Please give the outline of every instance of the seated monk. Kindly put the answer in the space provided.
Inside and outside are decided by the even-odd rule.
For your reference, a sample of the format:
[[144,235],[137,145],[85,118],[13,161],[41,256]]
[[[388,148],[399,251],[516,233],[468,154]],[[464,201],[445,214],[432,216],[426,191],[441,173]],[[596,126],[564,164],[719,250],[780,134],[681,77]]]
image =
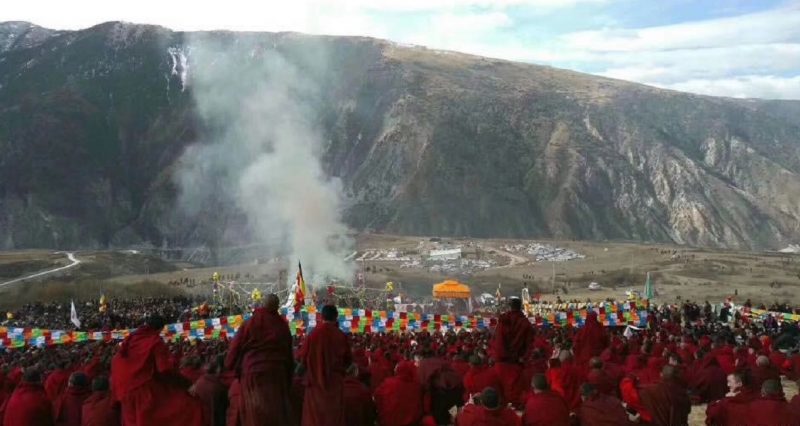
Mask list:
[[537,374],[533,376],[531,384],[532,388],[532,392],[526,400],[523,418],[523,424],[526,426],[569,426],[570,422],[568,406],[561,396],[551,391],[547,382],[546,377],[542,374]]
[[34,369],[24,371],[22,380],[6,402],[2,426],[54,426],[52,411],[52,406],[47,397],[41,382],[41,377],[39,372]]
[[553,391],[559,394],[564,398],[571,410],[575,410],[581,404],[580,389],[580,385],[584,380],[579,366],[574,363],[571,353],[567,350],[561,350],[558,360],[551,360],[551,366],[546,373],[547,380]]
[[226,359],[226,368],[238,372],[240,398],[235,408],[242,426],[253,426],[263,424],[263,419],[271,419],[277,424],[295,425],[299,418],[292,408],[290,398],[294,361],[292,350],[292,339],[288,324],[278,312],[279,300],[275,294],[269,294],[266,299],[265,306],[256,308],[251,318],[243,324],[231,344]]
[[577,333],[574,340],[574,350],[575,358],[577,362],[585,365],[591,358],[599,356],[608,345],[608,337],[605,327],[598,322],[596,312],[590,311],[587,317],[584,325]]
[[748,404],[747,414],[743,419],[742,424],[746,424],[749,426],[761,426],[780,425],[795,426],[800,425],[800,412],[794,411],[784,397],[781,385],[778,381],[772,380],[768,380],[762,385],[761,394],[762,396]]
[[449,363],[440,356],[435,356],[432,349],[425,349],[423,353],[424,358],[419,361],[418,371],[424,394],[424,411],[433,417],[438,424],[447,424],[451,423],[450,409],[454,406],[463,406],[462,396],[464,392],[462,380],[455,371],[451,368]]
[[480,395],[476,404],[467,404],[462,411],[456,418],[455,426],[521,426],[521,421],[519,416],[511,409],[507,407],[501,406],[498,392],[492,388],[486,388]]
[[509,302],[510,310],[499,317],[493,337],[490,343],[491,354],[495,361],[494,368],[502,386],[498,390],[506,400],[516,405],[521,405],[522,393],[527,384],[521,381],[524,362],[535,336],[535,329],[522,311],[522,301],[517,298],[511,298]]
[[84,403],[90,395],[91,391],[87,376],[82,372],[75,372],[69,377],[68,386],[65,392],[54,404],[54,413],[56,426],[81,426],[82,422],[82,408]]
[[[469,360],[470,364],[470,368],[465,375],[463,380],[464,388],[464,401],[469,400],[472,395],[479,394],[484,388],[491,387],[495,389],[500,389],[500,381],[496,374],[495,370],[485,365],[480,357],[476,355],[472,355]],[[500,398],[504,400],[502,394]]]
[[750,369],[750,374],[752,379],[753,387],[756,389],[761,389],[763,383],[769,380],[776,380],[780,383],[780,370],[771,364],[770,360],[767,356],[761,355],[756,358],[756,365]]
[[677,371],[674,366],[667,365],[662,368],[661,379],[659,383],[643,387],[640,392],[641,403],[652,417],[650,424],[658,426],[675,426],[688,424],[688,419],[691,409],[691,402],[687,390],[680,382],[677,376]]
[[370,389],[358,379],[359,375],[359,367],[355,364],[351,364],[347,371],[344,384],[345,421],[347,425],[374,425],[375,421],[377,417],[375,404],[373,401]]
[[584,383],[580,389],[581,397],[583,401],[577,411],[577,417],[581,426],[593,426],[630,425],[634,423],[634,420],[630,418],[621,401],[613,396],[603,395],[598,392],[594,386],[588,383]]
[[302,421],[303,426],[345,426],[343,390],[346,368],[353,362],[348,338],[340,329],[338,323],[338,309],[332,305],[325,305],[322,310],[323,322],[315,327],[308,336],[304,346],[300,350],[299,357],[306,370],[305,377],[306,385],[304,393]]
[[617,390],[618,384],[614,382],[612,378],[605,372],[603,363],[599,357],[594,357],[589,361],[590,369],[586,378],[586,382],[593,384],[600,393],[615,396],[617,395]]
[[760,396],[759,392],[753,388],[747,370],[740,372],[736,372],[728,375],[727,381],[729,392],[723,399],[710,403],[706,410],[706,425],[711,426],[733,426],[741,423],[742,419],[747,415],[749,404]]
[[69,361],[65,360],[61,360],[56,368],[47,375],[44,381],[44,387],[46,395],[50,401],[57,401],[58,399],[63,393],[67,386],[70,375],[69,368]]
[[82,426],[120,426],[119,411],[118,407],[113,400],[109,392],[109,380],[104,376],[97,376],[92,382],[92,393],[85,401],[82,408]]
[[112,360],[111,376],[112,390],[115,399],[121,403],[122,423],[126,426],[144,426],[174,424],[184,426],[203,426],[202,408],[198,402],[190,396],[183,378],[173,369],[168,349],[160,334],[164,327],[164,319],[157,315],[152,315],[147,318],[146,323],[128,336],[123,342]]
[[719,365],[715,357],[709,354],[698,360],[694,370],[690,377],[689,387],[692,393],[692,399],[693,403],[708,403],[723,398],[727,392],[727,376]]
[[417,376],[416,368],[412,362],[402,361],[396,366],[396,375],[385,379],[376,390],[374,397],[377,408],[380,426],[414,426],[419,423],[423,415],[423,390]]

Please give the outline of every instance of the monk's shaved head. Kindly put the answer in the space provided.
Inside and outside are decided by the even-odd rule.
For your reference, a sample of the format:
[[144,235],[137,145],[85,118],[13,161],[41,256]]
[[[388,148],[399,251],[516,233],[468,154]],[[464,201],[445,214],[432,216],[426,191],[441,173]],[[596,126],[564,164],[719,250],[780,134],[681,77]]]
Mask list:
[[353,363],[347,368],[346,372],[347,376],[352,377],[358,377],[359,373],[359,369],[357,364]]
[[756,361],[756,365],[760,367],[768,367],[770,364],[769,358],[767,356],[761,355],[759,356],[758,356]]
[[509,301],[509,306],[512,311],[521,311],[522,307],[522,303],[521,299],[514,297],[512,297]]
[[333,305],[325,305],[322,310],[322,316],[324,320],[330,322],[338,320],[338,309]]
[[280,305],[280,301],[277,295],[273,293],[272,293],[267,296],[265,306],[266,310],[270,312],[277,312],[277,309],[278,311]]
[[675,379],[677,376],[677,369],[672,365],[665,365],[662,369],[661,373],[661,377],[664,379]]
[[603,367],[603,363],[601,359],[597,357],[593,357],[590,361],[590,367],[594,369],[600,369]]
[[532,389],[540,391],[545,391],[549,390],[549,385],[546,378],[544,374],[535,374],[532,379],[531,383]]
[[572,355],[570,351],[568,350],[561,350],[559,354],[559,361],[564,362],[572,359]]
[[771,379],[765,381],[762,386],[761,393],[762,391],[762,396],[777,396],[782,394],[782,388],[781,383],[777,380]]

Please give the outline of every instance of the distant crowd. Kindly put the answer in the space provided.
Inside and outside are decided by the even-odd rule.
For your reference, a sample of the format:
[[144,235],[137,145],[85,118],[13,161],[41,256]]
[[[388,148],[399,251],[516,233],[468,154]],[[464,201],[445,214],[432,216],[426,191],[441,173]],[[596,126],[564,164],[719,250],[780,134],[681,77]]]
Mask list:
[[[159,334],[165,323],[224,313],[196,309],[199,300],[184,298],[149,298],[124,301],[82,302],[85,328],[139,327],[124,342],[98,342],[41,348],[8,349],[0,352],[0,426],[80,425],[256,425],[267,424],[316,426],[513,425],[686,425],[693,405],[706,404],[706,425],[800,425],[800,397],[787,400],[783,386],[800,378],[800,330],[795,323],[750,318],[735,311],[713,310],[709,303],[653,306],[648,327],[640,330],[602,327],[591,312],[582,328],[535,328],[522,312],[522,301],[512,297],[492,330],[433,333],[426,332],[345,334],[338,328],[336,307],[322,306],[322,322],[307,336],[291,336],[286,320],[278,313],[279,299],[268,294],[232,340],[190,340],[165,342]],[[68,327],[70,304],[31,304],[13,312],[15,326]]]

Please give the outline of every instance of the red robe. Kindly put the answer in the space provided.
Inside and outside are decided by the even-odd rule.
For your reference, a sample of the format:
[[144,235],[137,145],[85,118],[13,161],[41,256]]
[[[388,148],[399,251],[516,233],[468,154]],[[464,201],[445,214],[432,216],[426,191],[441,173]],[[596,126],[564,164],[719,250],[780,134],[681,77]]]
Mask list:
[[226,368],[238,372],[241,398],[237,406],[239,419],[243,426],[261,425],[266,417],[278,424],[294,425],[298,422],[299,413],[295,413],[291,403],[291,392],[293,369],[292,338],[286,319],[276,312],[270,312],[263,308],[257,308],[253,315],[239,330],[230,346],[226,360]]
[[658,426],[676,426],[688,424],[688,419],[691,409],[691,403],[686,389],[675,381],[671,380],[666,380],[654,385],[647,386],[640,390],[640,396],[642,404],[652,417],[650,424]]
[[383,356],[376,356],[371,363],[369,368],[370,370],[370,387],[372,391],[378,388],[384,380],[392,375],[393,366],[390,361]]
[[535,330],[526,316],[520,311],[509,311],[500,316],[490,345],[491,353],[496,362],[495,367],[501,386],[501,392],[506,400],[517,404],[521,403],[521,394],[528,385],[521,383],[522,371],[521,361],[527,356],[529,350],[532,346],[535,335]]
[[604,369],[591,369],[587,375],[586,382],[595,386],[599,392],[608,395],[615,396],[618,394],[617,389],[617,383],[608,375]]
[[546,372],[546,377],[553,391],[559,394],[564,398],[571,410],[575,409],[581,404],[580,387],[584,380],[583,374],[581,374],[580,370],[572,361],[568,361],[557,367],[552,367]]
[[52,372],[48,375],[44,382],[44,390],[49,400],[53,401],[57,401],[67,387],[68,381],[70,376],[70,372],[65,370],[60,369]]
[[652,419],[652,414],[646,409],[642,403],[637,382],[635,376],[628,376],[623,379],[620,384],[620,392],[622,400],[630,408],[636,411],[644,422],[649,423]]
[[375,406],[369,388],[357,379],[352,377],[346,377],[344,383],[345,420],[347,425],[374,425],[377,415]]
[[587,363],[592,357],[599,356],[608,344],[608,339],[605,328],[597,321],[597,314],[591,311],[588,315],[584,325],[578,332],[574,339],[575,349],[574,351],[576,362],[583,364]]
[[736,395],[732,397],[727,397],[709,404],[706,410],[706,425],[711,426],[735,426],[741,423],[747,414],[749,409],[749,404],[759,398],[759,393],[751,389],[744,389]]
[[112,360],[111,378],[112,392],[116,400],[121,402],[122,417],[124,426],[142,426],[174,424],[184,426],[199,426],[203,424],[201,405],[181,387],[179,375],[173,370],[168,350],[160,335],[160,330],[154,330],[147,326],[142,326],[126,338]]
[[777,368],[771,365],[766,367],[762,367],[756,366],[750,369],[751,374],[752,386],[755,389],[760,389],[765,381],[770,380],[775,380],[781,382],[780,373]]
[[538,393],[531,393],[526,400],[523,418],[523,424],[526,426],[569,426],[569,415],[570,411],[564,399],[559,394],[549,391]]
[[715,357],[709,355],[699,362],[700,366],[693,369],[697,370],[691,375],[689,384],[690,388],[693,392],[693,401],[703,403],[711,402],[725,397],[727,390],[727,376],[724,371],[720,368]]
[[794,411],[788,402],[781,396],[772,396],[757,399],[748,405],[747,415],[744,418],[743,424],[750,426],[774,426],[778,425],[785,426],[796,426],[800,425],[800,412]]
[[404,361],[397,366],[397,375],[386,379],[376,390],[374,396],[378,412],[379,424],[383,426],[416,426],[423,416],[423,389],[417,378],[416,368],[412,362]]
[[480,366],[471,366],[464,377],[464,401],[469,400],[470,395],[482,392],[487,387],[492,387],[498,390],[502,401],[504,399],[500,387],[500,382],[495,370],[495,369],[482,365]]
[[623,426],[631,424],[628,418],[628,415],[620,400],[611,396],[596,394],[595,396],[583,402],[577,412],[578,417],[581,426]]
[[69,387],[61,397],[54,404],[54,417],[56,426],[81,426],[82,412],[83,402],[90,396],[91,392],[88,388],[81,389],[72,387]]
[[81,426],[120,426],[119,411],[112,399],[111,395],[107,392],[94,392],[85,401],[82,408],[82,422]]
[[468,404],[464,409],[457,417],[455,424],[457,426],[521,426],[521,419],[514,411],[506,407],[501,407],[495,410],[491,410],[484,407],[473,404]]
[[302,420],[302,426],[345,426],[343,390],[345,372],[351,361],[351,354],[348,337],[338,328],[337,322],[324,322],[315,327],[308,337],[306,342],[301,351],[300,358],[306,367],[306,386],[304,397]]
[[195,394],[202,404],[205,421],[207,426],[224,426],[226,422],[226,412],[228,404],[228,391],[221,381],[218,376],[206,373],[199,377],[193,386]]
[[38,384],[26,383],[20,383],[6,403],[2,426],[54,426],[52,411],[52,406],[46,395],[42,386]]
[[231,384],[228,393],[229,404],[226,417],[227,417],[226,426],[241,426],[241,389],[239,380],[235,379]]

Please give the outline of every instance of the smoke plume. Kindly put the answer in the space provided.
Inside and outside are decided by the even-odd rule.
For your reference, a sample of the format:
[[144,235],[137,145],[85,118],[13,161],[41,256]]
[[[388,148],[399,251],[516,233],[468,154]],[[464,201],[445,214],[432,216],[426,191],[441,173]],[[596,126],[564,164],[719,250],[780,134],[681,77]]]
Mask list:
[[[274,42],[263,39],[230,36],[217,41],[206,35],[189,40],[187,49],[190,72],[187,83],[193,97],[205,140],[199,141],[184,152],[177,175],[181,206],[189,212],[232,207],[243,213],[253,240],[267,244],[268,256],[283,255],[292,263],[302,260],[304,269],[318,286],[325,278],[351,279],[353,266],[344,260],[352,245],[341,219],[343,201],[340,181],[326,177],[321,164],[321,132],[318,126],[319,87],[310,75],[324,75],[324,55],[302,64],[303,70],[276,49]],[[210,207],[208,200],[216,200]]]

